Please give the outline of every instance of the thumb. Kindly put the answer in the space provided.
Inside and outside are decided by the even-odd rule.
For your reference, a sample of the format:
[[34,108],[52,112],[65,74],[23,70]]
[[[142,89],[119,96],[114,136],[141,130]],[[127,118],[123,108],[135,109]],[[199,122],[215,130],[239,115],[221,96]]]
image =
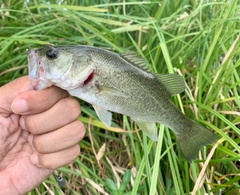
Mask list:
[[13,113],[11,107],[13,99],[22,92],[30,90],[28,78],[29,77],[25,76],[17,79],[1,87],[0,88],[0,115],[4,116],[2,117],[7,117],[11,114]]

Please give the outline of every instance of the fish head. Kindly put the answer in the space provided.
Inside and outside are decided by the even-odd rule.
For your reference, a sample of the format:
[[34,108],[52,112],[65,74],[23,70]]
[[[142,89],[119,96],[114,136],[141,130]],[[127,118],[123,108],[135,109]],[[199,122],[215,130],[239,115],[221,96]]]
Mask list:
[[[78,52],[76,48],[72,47],[59,47],[47,46],[39,49],[34,49],[27,51],[28,55],[28,66],[29,72],[30,88],[35,90],[39,90],[44,89],[53,85],[55,85],[63,89],[69,90],[75,88],[80,85],[84,83],[91,75],[93,71],[93,68],[89,68],[88,57],[84,53]],[[75,65],[77,61],[78,65]]]

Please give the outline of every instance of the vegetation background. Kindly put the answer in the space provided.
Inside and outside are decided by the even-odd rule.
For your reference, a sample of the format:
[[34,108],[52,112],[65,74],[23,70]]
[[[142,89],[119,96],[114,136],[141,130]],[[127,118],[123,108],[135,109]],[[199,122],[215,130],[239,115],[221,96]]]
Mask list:
[[164,73],[176,72],[185,78],[187,88],[185,92],[173,98],[174,103],[189,117],[212,129],[219,137],[219,141],[215,144],[203,148],[199,154],[199,158],[190,164],[183,158],[173,133],[163,126],[159,125],[159,141],[156,143],[147,138],[128,117],[114,113],[112,128],[107,128],[101,123],[90,105],[80,100],[83,112],[79,119],[86,124],[87,134],[83,141],[79,143],[81,147],[81,153],[75,163],[60,169],[61,173],[68,182],[64,188],[59,187],[53,175],[34,190],[28,193],[29,195],[44,194],[113,194],[117,195],[138,194],[164,195],[203,194],[229,195],[240,194],[240,129],[240,62],[239,58],[240,50],[240,9],[239,0],[173,0],[145,1],[75,0],[0,0],[0,86],[28,73],[27,64],[26,49],[52,44],[57,45],[68,45],[85,44],[120,52],[132,50],[145,57],[149,63],[149,67],[153,72]]

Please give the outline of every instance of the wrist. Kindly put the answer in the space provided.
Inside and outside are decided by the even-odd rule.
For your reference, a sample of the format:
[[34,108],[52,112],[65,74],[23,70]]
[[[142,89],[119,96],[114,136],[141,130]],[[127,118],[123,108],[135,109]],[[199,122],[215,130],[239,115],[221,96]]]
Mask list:
[[6,194],[13,195],[20,195],[11,181],[11,180],[7,175],[5,178],[5,174],[3,177],[3,175],[0,171],[0,195],[8,195]]

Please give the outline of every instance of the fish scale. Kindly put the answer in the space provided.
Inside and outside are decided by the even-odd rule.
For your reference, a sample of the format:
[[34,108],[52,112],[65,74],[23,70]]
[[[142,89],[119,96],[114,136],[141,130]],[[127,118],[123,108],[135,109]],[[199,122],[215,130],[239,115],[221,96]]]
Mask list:
[[47,46],[42,48],[34,50],[30,50],[28,54],[29,68],[29,77],[32,89],[40,90],[50,86],[55,85],[66,90],[72,95],[92,104],[100,120],[107,126],[111,125],[111,115],[110,111],[126,115],[131,117],[143,131],[148,136],[156,142],[158,138],[155,122],[163,124],[175,132],[178,143],[185,158],[190,162],[196,158],[201,147],[212,143],[216,141],[217,137],[213,132],[194,121],[186,117],[171,101],[171,96],[175,95],[184,91],[185,87],[184,81],[182,77],[176,74],[157,74],[153,73],[148,69],[147,62],[140,56],[131,52],[127,52],[119,54],[106,50],[89,46],[61,46],[55,47],[51,46]]

